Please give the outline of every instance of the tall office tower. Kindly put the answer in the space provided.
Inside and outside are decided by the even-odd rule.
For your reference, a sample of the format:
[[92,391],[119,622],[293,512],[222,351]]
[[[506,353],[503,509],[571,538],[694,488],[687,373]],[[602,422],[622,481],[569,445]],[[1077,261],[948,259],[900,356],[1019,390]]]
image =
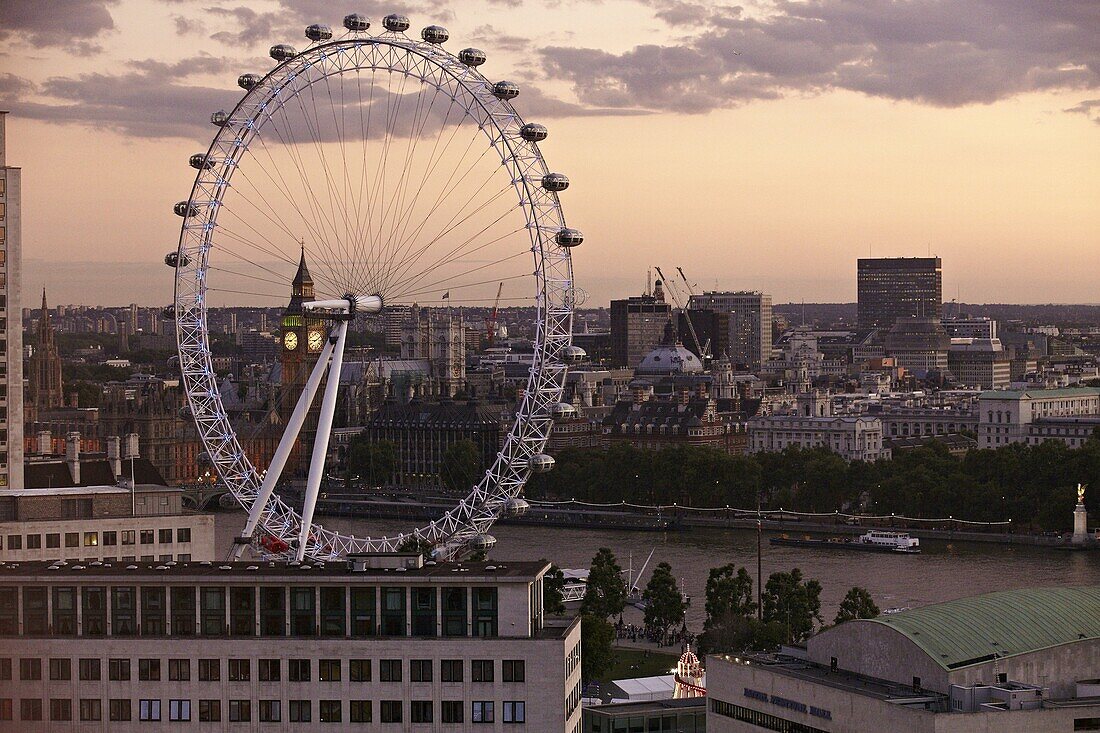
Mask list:
[[646,355],[661,343],[666,326],[671,316],[671,305],[665,302],[660,280],[657,284],[652,295],[633,296],[625,299],[611,301],[611,351],[612,365],[619,367],[636,367]]
[[898,319],[914,317],[940,319],[942,315],[942,271],[940,258],[936,257],[920,258],[862,258],[858,260],[857,273],[858,325],[860,329],[877,329],[883,334],[889,331]]
[[0,382],[0,387],[6,400],[6,407],[0,410],[0,488],[23,489],[23,351],[20,297],[21,235],[20,195],[21,191],[21,172],[19,168],[7,166],[5,126],[7,111],[0,111],[0,324]]
[[[728,358],[735,364],[743,364],[755,371],[760,369],[764,361],[770,358],[772,347],[772,302],[771,295],[756,291],[727,292],[709,291],[699,295],[692,295],[689,300],[689,309],[718,311],[729,315]],[[718,357],[722,354],[712,352]]]

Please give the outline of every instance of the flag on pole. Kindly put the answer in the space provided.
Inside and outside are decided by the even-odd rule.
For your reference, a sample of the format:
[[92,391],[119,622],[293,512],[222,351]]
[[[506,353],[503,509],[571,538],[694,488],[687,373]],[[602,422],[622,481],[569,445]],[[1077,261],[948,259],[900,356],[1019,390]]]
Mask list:
[[450,295],[449,291],[448,291],[444,293],[441,299],[444,300],[445,300],[449,299]]

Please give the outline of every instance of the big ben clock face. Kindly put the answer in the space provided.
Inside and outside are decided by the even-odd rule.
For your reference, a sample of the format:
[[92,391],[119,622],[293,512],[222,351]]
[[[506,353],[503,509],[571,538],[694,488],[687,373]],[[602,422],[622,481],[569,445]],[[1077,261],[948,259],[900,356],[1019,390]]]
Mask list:
[[298,344],[298,338],[295,332],[291,331],[286,333],[283,338],[284,342],[284,347],[288,350],[292,351],[296,349]]
[[321,331],[311,330],[308,335],[308,350],[313,353],[320,352],[324,343],[324,333]]

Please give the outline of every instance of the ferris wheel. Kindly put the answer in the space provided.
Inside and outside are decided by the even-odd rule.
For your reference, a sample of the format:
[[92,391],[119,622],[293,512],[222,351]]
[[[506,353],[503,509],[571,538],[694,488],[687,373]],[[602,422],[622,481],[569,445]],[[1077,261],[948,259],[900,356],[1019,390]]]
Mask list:
[[[174,205],[183,222],[178,248],[164,259],[175,271],[175,301],[165,314],[175,321],[182,381],[197,428],[216,473],[249,514],[235,551],[238,557],[248,545],[263,556],[315,561],[427,543],[440,558],[493,547],[495,540],[487,531],[498,517],[526,512],[522,491],[529,474],[550,471],[555,461],[543,451],[553,422],[576,413],[561,397],[567,365],[585,359],[585,352],[571,343],[573,308],[580,292],[574,285],[570,250],[584,240],[580,231],[567,227],[558,197],[570,181],[547,167],[537,145],[549,134],[543,125],[524,122],[511,103],[522,91],[513,81],[491,81],[478,71],[487,55],[470,47],[454,55],[443,49],[449,32],[433,24],[412,39],[406,16],[386,15],[381,33],[371,35],[367,18],[353,13],[344,18],[345,33],[336,38],[328,26],[316,24],[305,29],[310,43],[303,51],[281,43],[269,49],[276,66],[265,74],[247,73],[237,79],[245,94],[232,111],[212,114],[217,131],[207,151],[189,158],[197,173],[189,198]],[[383,537],[355,537],[314,523],[347,343],[363,320],[401,315],[414,303],[442,313],[458,305],[492,303],[494,295],[535,311],[530,372],[511,427],[494,461],[453,508],[425,526]],[[286,306],[292,281],[295,289],[283,320],[284,368],[300,353],[299,396],[286,410],[283,434],[268,467],[252,464],[220,392],[212,351],[211,309],[221,305]],[[317,424],[301,506],[293,506],[276,491],[311,414]]]

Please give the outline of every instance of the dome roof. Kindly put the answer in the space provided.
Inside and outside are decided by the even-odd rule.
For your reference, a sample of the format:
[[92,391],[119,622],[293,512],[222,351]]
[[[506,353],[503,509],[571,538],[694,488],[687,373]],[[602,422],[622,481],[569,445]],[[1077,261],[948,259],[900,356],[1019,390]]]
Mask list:
[[662,375],[695,374],[702,373],[704,369],[700,359],[677,340],[670,320],[665,329],[665,334],[661,344],[647,354],[636,368],[635,375]]

